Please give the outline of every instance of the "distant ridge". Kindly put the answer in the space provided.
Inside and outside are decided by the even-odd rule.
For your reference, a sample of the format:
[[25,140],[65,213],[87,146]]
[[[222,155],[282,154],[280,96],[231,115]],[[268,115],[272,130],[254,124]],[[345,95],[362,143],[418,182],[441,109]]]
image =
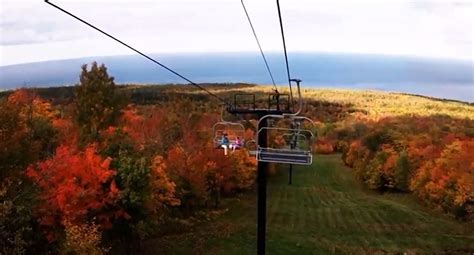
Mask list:
[[[58,95],[59,95],[61,103],[73,101],[74,91],[74,86],[55,86],[53,87],[41,87],[31,88],[43,98],[52,101],[58,100]],[[184,90],[193,88],[187,85],[172,83],[166,84],[116,84],[121,88],[125,90],[132,90],[158,92],[165,91],[169,89],[174,90]],[[380,90],[343,89],[343,91],[355,91],[359,92],[368,91],[372,93],[385,93],[393,95],[403,95],[422,98],[443,103],[455,103],[470,106],[474,106],[474,102],[468,102],[460,100],[449,99],[426,96],[409,93],[393,92],[380,91]],[[250,88],[262,85],[246,83],[201,83],[198,85],[211,89],[222,89],[231,87],[233,89],[239,88],[240,89]],[[11,89],[9,90],[0,91],[0,100],[14,91]],[[332,90],[329,88],[316,88],[322,90]],[[341,89],[336,89],[333,91],[341,91]]]
[[474,102],[467,102],[459,100],[452,99],[440,98],[428,96],[421,95],[408,93],[394,92],[391,93],[393,94],[406,95],[410,96],[419,97],[431,100],[443,102],[451,102],[465,104],[472,106],[474,106]]

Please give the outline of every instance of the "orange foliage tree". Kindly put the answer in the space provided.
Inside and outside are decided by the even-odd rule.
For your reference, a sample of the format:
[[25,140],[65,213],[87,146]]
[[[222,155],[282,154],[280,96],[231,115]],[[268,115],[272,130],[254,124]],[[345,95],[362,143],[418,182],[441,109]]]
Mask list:
[[473,199],[474,173],[473,142],[474,138],[470,132],[470,128],[474,123],[467,120],[457,120],[442,116],[429,118],[415,117],[393,118],[383,118],[378,121],[367,126],[368,130],[364,135],[352,137],[352,133],[346,136],[353,139],[343,155],[344,163],[354,168],[356,176],[367,184],[368,188],[390,191],[411,191],[426,204],[441,208],[461,218],[468,218],[474,216]]
[[0,252],[8,254],[31,253],[28,249],[42,241],[42,237],[33,233],[37,226],[34,222],[31,212],[36,198],[32,190],[32,183],[24,180],[26,178],[24,171],[29,164],[50,156],[54,151],[56,144],[56,130],[51,126],[51,121],[53,109],[49,102],[42,99],[31,90],[25,89],[17,89],[5,99],[0,99],[0,204],[3,204],[0,214],[1,221]]
[[[180,126],[182,136],[168,152],[166,159],[166,163],[169,169],[170,174],[177,184],[177,193],[182,199],[183,206],[189,208],[212,203],[214,207],[218,206],[221,195],[231,194],[236,191],[246,189],[254,183],[256,161],[253,157],[249,157],[245,149],[238,150],[225,156],[223,151],[214,147],[210,126],[212,118],[206,115],[196,118],[191,115]],[[252,132],[248,130],[244,133],[244,138],[249,138],[253,137]]]
[[334,148],[332,144],[328,141],[324,139],[318,139],[313,145],[313,151],[314,151],[319,154],[330,154],[334,152]]
[[427,161],[418,169],[411,183],[411,188],[423,201],[437,205],[445,210],[453,212],[457,217],[464,217],[468,213],[467,208],[468,204],[473,202],[474,198],[474,158],[471,156],[474,155],[474,139],[470,139],[466,141],[457,140],[446,146],[439,157],[433,161]]
[[104,159],[97,155],[94,146],[90,146],[86,147],[84,152],[78,152],[66,146],[60,146],[53,157],[44,161],[40,162],[35,166],[30,166],[27,170],[27,174],[34,182],[39,187],[40,193],[39,197],[42,202],[39,206],[37,211],[40,224],[45,227],[49,241],[56,239],[57,228],[67,221],[74,224],[82,224],[95,217],[104,228],[110,227],[110,220],[113,215],[105,212],[104,208],[110,205],[114,204],[119,195],[119,191],[116,187],[115,182],[111,179],[116,172],[109,168],[110,159]]
[[150,209],[155,213],[159,214],[162,208],[167,205],[173,206],[177,206],[181,203],[179,199],[175,197],[175,183],[170,180],[167,173],[167,166],[162,156],[155,156],[152,163],[151,169],[150,180],[151,192],[150,205]]
[[40,98],[31,91],[24,89],[19,89],[14,92],[4,101],[0,103],[0,168],[1,172],[0,176],[8,172],[13,172],[23,168],[30,163],[50,155],[54,150],[56,132],[51,124],[52,112],[52,108],[50,104]]
[[19,89],[10,95],[8,97],[7,101],[12,105],[16,106],[20,111],[23,119],[27,120],[33,118],[38,117],[42,117],[50,119],[53,117],[53,112],[52,107],[50,103],[42,99],[38,96],[32,91],[22,88],[24,89]]
[[240,150],[225,156],[224,153],[210,145],[199,145],[191,147],[179,144],[168,152],[167,163],[170,170],[170,174],[177,179],[179,194],[183,199],[184,206],[190,207],[213,203],[214,207],[218,207],[220,196],[249,188],[254,183],[256,162],[254,157],[249,157],[246,151]]

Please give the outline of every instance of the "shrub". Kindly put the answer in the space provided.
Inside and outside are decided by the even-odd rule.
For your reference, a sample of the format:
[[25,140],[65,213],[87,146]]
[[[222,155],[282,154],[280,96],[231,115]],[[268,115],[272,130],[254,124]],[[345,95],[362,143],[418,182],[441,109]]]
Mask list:
[[4,181],[0,187],[0,254],[24,254],[32,243],[30,239],[33,230],[30,225],[32,217],[29,213],[27,206],[18,204],[8,191],[13,183]]
[[108,249],[101,246],[102,233],[101,232],[98,225],[94,223],[88,223],[74,224],[66,221],[62,224],[65,226],[65,240],[62,248],[61,253],[65,254],[92,255],[99,255],[107,253]]

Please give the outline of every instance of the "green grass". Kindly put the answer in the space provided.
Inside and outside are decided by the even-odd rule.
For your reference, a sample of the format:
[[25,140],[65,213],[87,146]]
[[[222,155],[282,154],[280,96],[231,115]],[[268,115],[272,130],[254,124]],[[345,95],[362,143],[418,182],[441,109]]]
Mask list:
[[[268,189],[267,254],[395,254],[407,252],[407,254],[474,254],[474,226],[458,222],[442,214],[421,207],[409,195],[399,194],[379,194],[364,190],[354,179],[350,169],[344,167],[338,154],[328,156],[318,156],[311,167],[297,167],[294,171],[293,185],[288,185],[286,170],[281,170],[277,175],[270,178]],[[196,226],[189,232],[184,235],[169,236],[163,241],[155,242],[146,249],[152,253],[158,250],[171,254],[255,254],[256,240],[256,194],[247,194],[240,198],[225,201],[225,207],[230,208],[227,212],[213,221]]]

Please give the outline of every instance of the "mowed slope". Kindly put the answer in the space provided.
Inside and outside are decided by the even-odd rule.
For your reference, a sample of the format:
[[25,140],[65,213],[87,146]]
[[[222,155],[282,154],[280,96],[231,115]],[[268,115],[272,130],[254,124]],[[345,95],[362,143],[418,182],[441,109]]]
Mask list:
[[[271,182],[269,190],[270,195],[269,204],[269,238],[276,241],[269,243],[269,250],[273,254],[283,254],[284,247],[278,247],[278,239],[285,240],[290,244],[292,240],[301,252],[310,253],[317,250],[322,251],[348,253],[374,253],[378,251],[396,252],[409,251],[451,251],[474,250],[474,230],[469,233],[469,228],[451,220],[442,215],[436,215],[431,212],[425,211],[406,195],[382,195],[364,191],[354,179],[350,170],[342,165],[338,155],[332,156],[319,156],[312,168],[298,168],[294,176],[294,183],[291,187],[286,184],[286,175],[280,175]],[[287,252],[296,251],[289,248]]]
[[[433,212],[418,205],[410,196],[402,194],[379,194],[364,190],[353,177],[351,171],[342,164],[339,155],[318,156],[311,167],[295,167],[293,185],[287,185],[287,170],[280,170],[279,174],[269,179],[268,195],[267,242],[267,254],[385,254],[409,252],[407,254],[471,254],[474,250],[474,226],[457,222],[440,213]],[[254,194],[245,195],[240,201],[229,201],[229,211],[214,222],[197,226],[194,233],[170,238],[165,246],[170,253],[177,254],[199,253],[208,254],[254,254],[256,245],[255,237],[256,203]]]

